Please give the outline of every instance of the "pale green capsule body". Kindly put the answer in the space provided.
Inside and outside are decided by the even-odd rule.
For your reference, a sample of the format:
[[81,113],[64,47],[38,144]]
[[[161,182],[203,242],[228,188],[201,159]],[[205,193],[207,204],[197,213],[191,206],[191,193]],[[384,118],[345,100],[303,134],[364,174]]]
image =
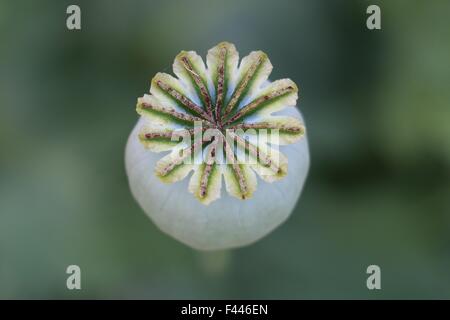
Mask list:
[[[126,169],[132,194],[142,208],[160,229],[182,242],[197,249],[212,250],[244,246],[262,238],[288,218],[300,195],[309,170],[309,151],[302,117],[295,107],[297,98],[297,87],[289,78],[269,83],[267,79],[273,66],[262,52],[254,52],[244,58],[238,67],[238,53],[232,44],[222,43],[209,51],[206,66],[198,55],[192,52],[183,52],[175,59],[174,70],[179,79],[165,74],[158,74],[152,81],[151,94],[138,99],[138,111],[142,116],[129,136],[125,156]],[[202,163],[180,163],[180,154],[169,137],[180,129],[192,129],[193,121],[202,121],[203,125],[212,127],[224,133],[211,141],[225,141],[221,163],[219,154],[223,147],[212,150],[214,144],[201,142],[201,149],[208,155]],[[267,128],[280,134],[277,143],[281,145],[278,152],[273,144],[257,143]],[[236,135],[237,144],[231,157],[225,151],[227,146],[226,127]],[[240,135],[240,128],[256,128],[253,140],[246,144]],[[233,159],[239,160],[243,155],[254,156],[258,161],[234,165]],[[243,142],[239,148],[239,141]]]

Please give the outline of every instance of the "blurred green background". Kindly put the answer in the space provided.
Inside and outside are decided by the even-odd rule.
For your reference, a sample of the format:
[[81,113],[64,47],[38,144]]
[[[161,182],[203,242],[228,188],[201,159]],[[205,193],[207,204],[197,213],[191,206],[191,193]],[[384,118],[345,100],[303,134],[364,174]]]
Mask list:
[[[246,1],[184,0],[174,1],[0,1],[0,298],[384,298],[450,298],[450,36],[450,1],[292,1]],[[181,50],[195,50],[204,57],[208,49],[223,40],[235,43],[242,57],[255,49],[266,51],[275,67],[271,79],[290,77],[301,87],[299,105],[308,127],[312,166],[302,197],[289,221],[255,245],[227,252],[203,253],[188,248],[160,232],[132,199],[124,170],[124,144],[136,120],[135,100],[149,89],[149,80],[158,71],[171,72],[172,59]],[[366,267],[372,263],[382,267],[382,291],[369,291],[366,287]],[[366,7],[378,3],[382,11],[382,31],[369,31],[366,27]],[[66,290],[66,266],[76,264],[82,268],[82,291]],[[66,30],[66,7],[78,3],[82,12],[82,31]]]

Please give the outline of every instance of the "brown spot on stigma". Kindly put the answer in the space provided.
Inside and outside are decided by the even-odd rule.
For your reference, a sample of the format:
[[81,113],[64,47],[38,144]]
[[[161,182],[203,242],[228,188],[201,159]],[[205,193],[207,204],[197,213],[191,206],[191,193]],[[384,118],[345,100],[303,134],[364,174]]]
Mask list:
[[184,67],[189,73],[192,79],[193,79],[197,86],[200,90],[201,95],[204,102],[205,103],[207,112],[211,118],[213,118],[211,100],[209,93],[201,77],[195,72],[193,67],[191,63],[187,57],[182,55],[181,60]]
[[221,110],[224,99],[224,94],[223,90],[224,88],[225,66],[225,62],[227,51],[226,47],[222,47],[220,50],[219,57],[219,61],[217,73],[218,73],[217,86],[216,112],[216,118],[220,123],[221,119]]
[[228,120],[226,121],[224,125],[228,125],[238,120],[257,109],[260,105],[268,101],[279,97],[292,92],[294,91],[294,87],[289,86],[288,87],[279,89],[262,96],[258,98],[246,105],[241,109],[232,117]]
[[230,113],[233,109],[241,97],[242,94],[246,88],[264,59],[264,55],[260,53],[258,58],[250,67],[234,92],[231,99],[226,108],[225,113]]

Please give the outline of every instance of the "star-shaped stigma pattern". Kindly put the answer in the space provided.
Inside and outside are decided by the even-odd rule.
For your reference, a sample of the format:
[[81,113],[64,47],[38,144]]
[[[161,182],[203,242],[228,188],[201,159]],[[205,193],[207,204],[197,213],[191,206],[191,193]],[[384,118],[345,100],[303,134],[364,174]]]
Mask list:
[[192,51],[183,51],[174,59],[173,70],[177,78],[165,73],[159,73],[152,79],[150,93],[138,99],[137,112],[147,120],[139,135],[140,141],[153,152],[171,151],[157,162],[154,173],[164,182],[171,183],[184,179],[193,171],[189,184],[189,189],[202,203],[207,204],[220,198],[223,176],[227,192],[234,197],[245,200],[251,197],[257,186],[257,175],[266,182],[272,182],[283,178],[287,173],[287,159],[275,146],[294,143],[304,135],[304,125],[295,117],[274,114],[288,107],[295,107],[298,96],[298,88],[290,78],[269,82],[268,78],[272,70],[272,66],[266,54],[260,51],[252,52],[239,63],[239,56],[234,44],[223,42],[208,51],[206,65],[200,56]]

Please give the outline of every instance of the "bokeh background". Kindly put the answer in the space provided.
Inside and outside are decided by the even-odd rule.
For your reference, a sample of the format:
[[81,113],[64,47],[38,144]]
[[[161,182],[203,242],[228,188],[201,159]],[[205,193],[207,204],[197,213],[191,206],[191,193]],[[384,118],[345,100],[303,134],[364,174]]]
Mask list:
[[[450,298],[450,36],[450,1],[319,1],[205,0],[173,1],[0,1],[0,298],[288,298],[395,298]],[[303,193],[289,221],[255,245],[235,250],[209,253],[194,251],[160,232],[132,199],[124,170],[124,145],[136,120],[135,99],[148,91],[150,78],[158,71],[171,72],[172,59],[181,49],[195,50],[204,57],[208,49],[224,39],[235,43],[242,57],[257,48],[267,52],[275,67],[272,78],[290,77],[301,86],[300,107],[308,128],[312,162],[310,174]],[[366,267],[372,263],[382,267],[382,291],[369,291],[366,287]],[[366,7],[378,3],[382,11],[382,31],[369,31],[366,27]],[[82,291],[66,290],[66,266],[76,264],[82,268]],[[78,3],[82,12],[82,31],[66,30],[66,7]]]

